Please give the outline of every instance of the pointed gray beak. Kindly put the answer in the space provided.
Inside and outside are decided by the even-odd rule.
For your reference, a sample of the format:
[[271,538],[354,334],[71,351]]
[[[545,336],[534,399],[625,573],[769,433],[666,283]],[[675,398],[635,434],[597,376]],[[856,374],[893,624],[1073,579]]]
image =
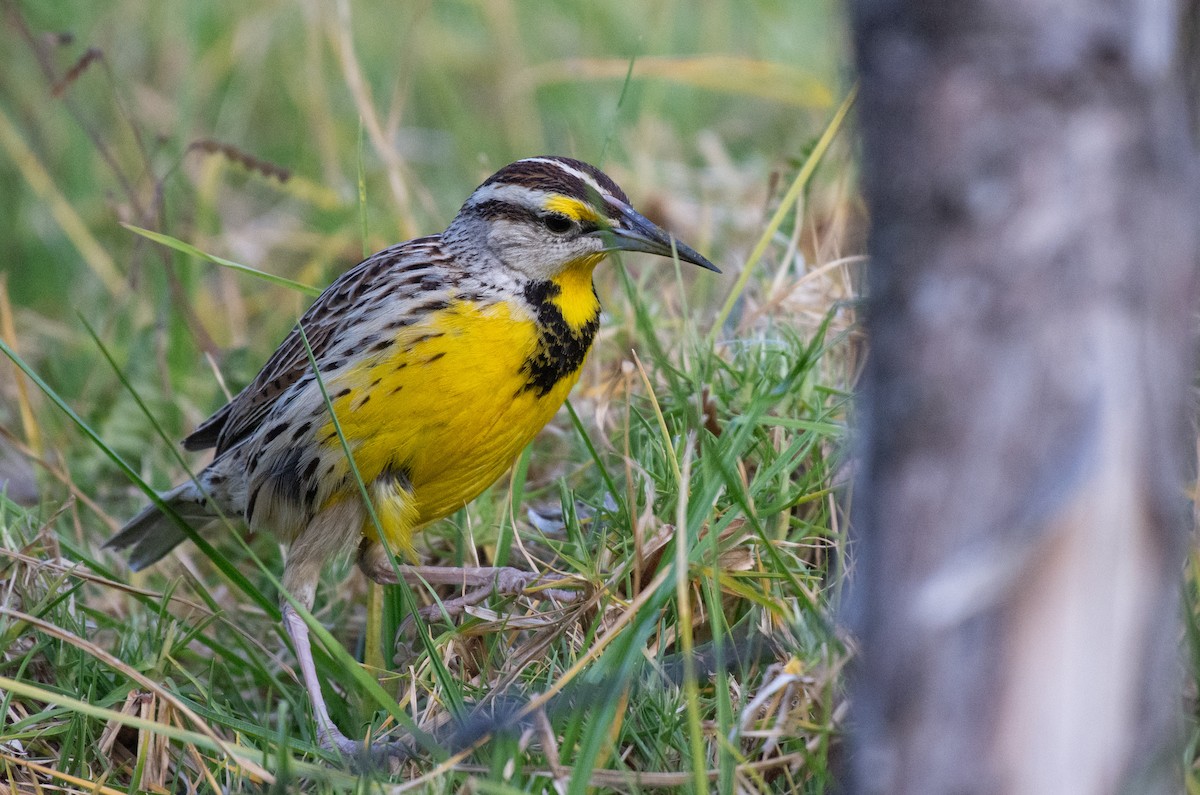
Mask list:
[[613,225],[593,233],[606,240],[607,250],[614,250],[649,253],[671,258],[677,255],[679,260],[688,262],[717,273],[722,272],[706,258],[653,223],[627,205],[619,204],[620,219]]

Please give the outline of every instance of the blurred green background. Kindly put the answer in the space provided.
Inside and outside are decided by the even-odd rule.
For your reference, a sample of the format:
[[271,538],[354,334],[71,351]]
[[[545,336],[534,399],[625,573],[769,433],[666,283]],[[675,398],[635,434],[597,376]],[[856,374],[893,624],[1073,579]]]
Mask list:
[[[552,152],[635,171],[642,193],[668,179],[667,168],[697,169],[716,154],[766,170],[796,158],[832,105],[845,52],[831,2],[581,3],[515,2],[194,3],[116,2],[7,3],[0,87],[8,119],[49,172],[56,189],[106,247],[126,246],[129,235],[115,226],[129,200],[94,144],[99,138],[143,201],[149,201],[146,180],[163,179],[167,223],[191,222],[211,234],[219,217],[244,227],[275,212],[294,217],[298,233],[323,234],[356,224],[359,121],[364,91],[383,138],[366,131],[362,159],[367,178],[369,229],[383,241],[442,228],[479,177],[520,156]],[[72,265],[80,260],[8,153],[0,162],[0,232],[15,300],[43,310],[60,309],[63,290],[78,285]],[[214,139],[287,169],[306,184],[302,190],[266,185],[204,185],[202,157],[183,153],[197,139]],[[94,134],[90,137],[50,88],[32,50],[13,27],[14,5],[60,77],[91,46],[103,54],[62,93]],[[407,196],[390,195],[385,156],[400,164]]]

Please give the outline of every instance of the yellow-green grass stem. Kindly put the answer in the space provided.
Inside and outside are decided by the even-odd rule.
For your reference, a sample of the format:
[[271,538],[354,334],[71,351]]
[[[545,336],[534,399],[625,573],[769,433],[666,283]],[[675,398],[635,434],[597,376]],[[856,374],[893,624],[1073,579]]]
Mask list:
[[[36,420],[30,400],[28,387],[26,381],[14,372],[18,412],[25,435],[25,441],[35,456],[41,458],[43,451],[43,446],[40,428]],[[11,304],[9,300],[6,275],[0,273],[0,339],[4,339],[15,351],[18,347],[17,337]]]
[[691,475],[692,455],[694,438],[690,433],[685,448],[676,514],[675,543],[675,590],[678,618],[678,632],[683,658],[683,685],[694,792],[703,793],[708,790],[707,768],[702,725],[699,703],[699,692],[694,654],[693,622],[690,596],[689,556],[690,550],[687,533],[688,521],[688,489],[683,485]]
[[[382,676],[387,666],[383,651],[383,587],[378,583],[370,580],[367,584],[366,611],[366,625],[364,663],[376,671]],[[363,157],[365,130],[363,122],[360,116],[358,128],[356,160],[357,182],[357,193],[362,250],[364,259],[370,256],[371,250],[369,239],[366,170]]]
[[729,295],[718,314],[710,330],[709,341],[710,346],[714,343],[717,335],[724,326],[736,303],[748,283],[751,274],[761,259],[781,225],[814,173],[817,166],[839,131],[854,102],[857,92],[857,84],[851,89],[805,161],[750,254]]

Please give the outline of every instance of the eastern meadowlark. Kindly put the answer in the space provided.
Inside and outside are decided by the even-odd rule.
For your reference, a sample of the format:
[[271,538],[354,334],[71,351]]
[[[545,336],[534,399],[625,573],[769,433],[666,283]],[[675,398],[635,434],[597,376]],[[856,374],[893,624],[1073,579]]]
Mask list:
[[[162,495],[163,502],[199,532],[226,516],[290,542],[281,583],[297,602],[311,609],[322,565],[359,543],[359,566],[375,581],[395,583],[397,573],[379,539],[411,562],[413,533],[464,506],[495,481],[561,406],[577,379],[598,327],[600,307],[592,282],[593,270],[609,251],[640,251],[680,259],[717,272],[709,261],[633,210],[621,189],[596,167],[564,157],[538,157],[513,162],[485,181],[470,197],[444,233],[393,245],[344,273],[319,296],[251,383],[182,442],[189,451],[215,447],[215,459],[195,478]],[[187,537],[177,523],[151,504],[108,541],[109,548],[129,549],[134,571],[154,563]],[[323,698],[304,622],[286,598],[281,609],[312,705],[321,744],[350,754],[362,748],[333,724]],[[400,571],[431,583],[473,585],[475,601],[492,592],[520,593],[538,576],[514,569],[447,569],[407,566]],[[380,531],[370,518],[338,434],[338,426],[373,505]]]

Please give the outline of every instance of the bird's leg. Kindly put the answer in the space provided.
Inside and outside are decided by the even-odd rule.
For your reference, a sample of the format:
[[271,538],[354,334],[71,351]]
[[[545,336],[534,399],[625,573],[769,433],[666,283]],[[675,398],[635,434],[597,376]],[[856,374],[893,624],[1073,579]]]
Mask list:
[[318,743],[322,749],[336,751],[341,755],[355,761],[356,766],[372,767],[377,763],[389,762],[393,764],[402,762],[413,754],[412,748],[400,742],[376,742],[369,745],[362,740],[355,740],[348,737],[334,724],[327,707],[316,672],[307,625],[291,603],[287,601],[282,608],[282,618],[295,650],[317,728]]
[[569,583],[571,578],[540,574],[508,567],[458,567],[393,565],[381,543],[364,539],[359,550],[358,565],[367,577],[381,584],[398,584],[401,579],[410,585],[453,585],[472,589],[462,596],[420,609],[422,618],[431,619],[444,613],[452,617],[461,613],[468,607],[478,604],[491,595],[529,595],[571,602],[580,595],[575,591],[551,586]]
[[[315,666],[308,626],[291,600],[285,599],[282,608],[282,620],[293,645],[316,724],[319,745],[326,750],[334,750],[345,756],[358,760],[402,758],[411,751],[406,746],[396,743],[375,743],[368,746],[364,741],[351,739],[341,732],[330,716]],[[336,509],[319,515],[289,548],[283,575],[283,586],[295,602],[310,610],[314,602],[318,580],[323,562],[336,553],[330,549],[339,542],[351,541],[361,524],[350,524]],[[333,527],[341,528],[348,525],[352,528],[340,539],[330,532]]]
[[[307,625],[290,602],[284,604],[282,611],[284,624],[295,650],[301,671],[303,681],[309,696],[313,715],[317,725],[318,742],[323,749],[336,750],[345,755],[351,756],[360,753],[363,749],[363,743],[347,738],[333,722],[324,699],[315,668]],[[311,606],[311,601],[305,607]]]

